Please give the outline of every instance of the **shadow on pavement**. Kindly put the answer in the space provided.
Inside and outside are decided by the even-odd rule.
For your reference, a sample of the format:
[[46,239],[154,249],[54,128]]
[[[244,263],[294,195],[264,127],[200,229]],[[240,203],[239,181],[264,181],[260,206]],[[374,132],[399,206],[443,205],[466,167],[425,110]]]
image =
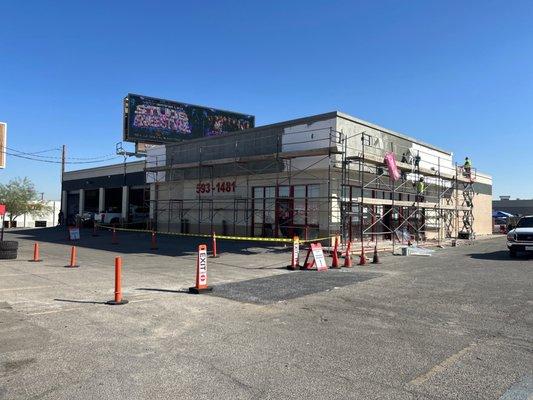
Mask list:
[[518,261],[530,259],[533,259],[533,253],[518,253],[516,258],[511,258],[508,251],[504,250],[500,250],[502,251],[497,251],[489,253],[476,253],[470,254],[470,257],[474,259],[487,260],[497,260],[514,261],[514,260]]
[[189,291],[187,290],[173,290],[169,289],[151,288],[136,288],[136,290],[147,291],[161,292],[172,293],[178,293],[189,294]]
[[53,300],[55,301],[64,302],[74,303],[91,304],[104,304],[105,306],[106,302],[105,301],[101,301],[79,300],[61,299],[57,299],[57,298]]
[[[74,245],[80,247],[115,252],[119,252],[124,254],[141,253],[148,255],[160,255],[171,256],[196,255],[198,244],[207,244],[209,250],[211,246],[211,238],[184,237],[168,234],[157,234],[157,240],[158,250],[151,250],[151,234],[147,232],[133,232],[117,231],[118,244],[112,244],[112,233],[110,229],[100,229],[97,236],[92,236],[92,229],[88,228],[80,229],[80,240],[70,241],[65,227],[52,227],[46,228],[11,230],[5,232],[15,240],[19,239],[47,243]],[[284,243],[275,244],[252,241],[234,241],[217,239],[217,249],[219,254],[230,253],[245,255],[253,255],[269,253],[280,253],[289,252],[292,247]]]

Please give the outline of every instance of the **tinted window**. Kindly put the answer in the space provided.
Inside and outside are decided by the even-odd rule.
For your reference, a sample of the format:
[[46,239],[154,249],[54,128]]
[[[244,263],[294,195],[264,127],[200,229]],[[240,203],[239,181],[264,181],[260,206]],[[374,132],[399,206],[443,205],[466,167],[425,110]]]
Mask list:
[[517,225],[518,228],[529,228],[533,227],[533,217],[527,217],[529,218],[524,218],[520,219]]

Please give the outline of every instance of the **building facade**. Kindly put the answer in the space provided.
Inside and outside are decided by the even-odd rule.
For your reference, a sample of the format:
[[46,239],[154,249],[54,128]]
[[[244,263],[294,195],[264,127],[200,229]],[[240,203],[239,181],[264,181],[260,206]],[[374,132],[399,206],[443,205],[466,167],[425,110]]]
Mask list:
[[63,177],[62,188],[62,205],[64,214],[67,220],[74,220],[75,216],[90,213],[98,214],[106,212],[119,214],[122,222],[127,223],[133,208],[138,207],[146,207],[148,198],[145,174],[145,161],[132,162],[65,172]]
[[57,225],[58,223],[60,207],[60,201],[54,200],[48,200],[43,202],[49,207],[49,211],[44,214],[39,216],[28,213],[18,216],[14,220],[10,222],[9,218],[6,218],[3,225],[7,228],[27,228],[52,227]]
[[[213,231],[226,235],[265,237],[293,237],[319,238],[339,234],[344,240],[361,241],[394,241],[408,234],[416,240],[441,240],[491,233],[492,178],[475,170],[466,171],[454,163],[452,153],[415,139],[338,112],[332,112],[231,133],[223,136],[199,139],[149,148],[146,163],[132,163],[139,173],[138,186],[143,188],[150,211],[148,225],[161,231],[189,233],[209,233]],[[79,186],[83,179],[91,181],[95,171],[66,173],[70,183],[64,182],[64,196],[73,196],[69,203],[78,204],[78,210],[87,208],[86,189]],[[125,206],[128,189],[123,188],[121,200]],[[397,169],[385,163],[395,158]]]
[[492,207],[493,211],[501,211],[509,213],[518,216],[533,215],[533,199],[514,199],[512,200],[506,196],[506,197],[499,200],[492,200]]

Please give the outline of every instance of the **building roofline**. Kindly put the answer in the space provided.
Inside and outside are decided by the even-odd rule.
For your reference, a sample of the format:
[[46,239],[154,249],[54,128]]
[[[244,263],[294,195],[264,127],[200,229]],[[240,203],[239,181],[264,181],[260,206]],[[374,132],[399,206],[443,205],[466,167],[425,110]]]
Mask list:
[[428,143],[415,138],[392,130],[373,123],[369,122],[339,111],[335,111],[336,115],[341,118],[378,130],[397,137],[413,142],[440,152],[444,153],[448,155],[453,155],[453,153]]
[[[101,166],[88,168],[80,169],[75,170],[65,171],[65,175],[78,173],[81,172],[89,172],[93,171],[95,172],[110,168],[117,167],[123,167],[125,163],[116,163],[114,164],[109,164]],[[145,161],[143,160],[141,161],[137,161],[127,162],[126,164],[129,168],[129,166],[140,165],[144,165]]]
[[262,130],[288,126],[298,124],[307,124],[319,121],[321,121],[337,117],[337,112],[329,112],[327,113],[319,114],[311,116],[297,118],[295,119],[283,121],[265,125],[255,126],[257,127],[227,133],[221,136],[216,136],[204,137],[188,140],[184,140],[180,142],[175,142],[164,144],[168,148],[178,146],[190,143],[213,140],[220,137],[228,138],[229,137],[241,135],[245,135],[251,131],[258,131]]
[[[257,126],[253,128],[238,131],[225,134],[223,137],[229,137],[239,135],[244,135],[248,132],[279,127],[284,127],[288,125],[303,124],[308,124],[319,121],[327,120],[333,118],[342,118],[383,132],[409,141],[451,156],[453,153],[428,143],[407,135],[385,128],[381,126],[352,116],[340,111],[331,111],[329,112],[293,119],[270,124]],[[196,141],[202,141],[214,139],[216,136],[211,137],[206,137],[167,144],[167,147],[177,146]]]

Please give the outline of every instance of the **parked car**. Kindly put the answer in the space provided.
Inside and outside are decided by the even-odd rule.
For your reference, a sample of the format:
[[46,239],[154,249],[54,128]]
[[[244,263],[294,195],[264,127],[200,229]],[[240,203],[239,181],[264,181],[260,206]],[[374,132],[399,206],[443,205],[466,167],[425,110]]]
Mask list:
[[94,219],[97,222],[103,224],[116,224],[120,223],[122,217],[122,213],[117,211],[116,209],[108,209],[110,210],[104,212],[95,214]]
[[519,219],[516,226],[511,225],[509,231],[507,235],[507,246],[509,250],[510,257],[515,258],[518,252],[533,252],[533,215],[531,216],[525,216]]
[[95,217],[95,213],[93,212],[85,212],[80,215],[76,216],[79,217],[80,221],[82,227],[92,227],[94,223]]

